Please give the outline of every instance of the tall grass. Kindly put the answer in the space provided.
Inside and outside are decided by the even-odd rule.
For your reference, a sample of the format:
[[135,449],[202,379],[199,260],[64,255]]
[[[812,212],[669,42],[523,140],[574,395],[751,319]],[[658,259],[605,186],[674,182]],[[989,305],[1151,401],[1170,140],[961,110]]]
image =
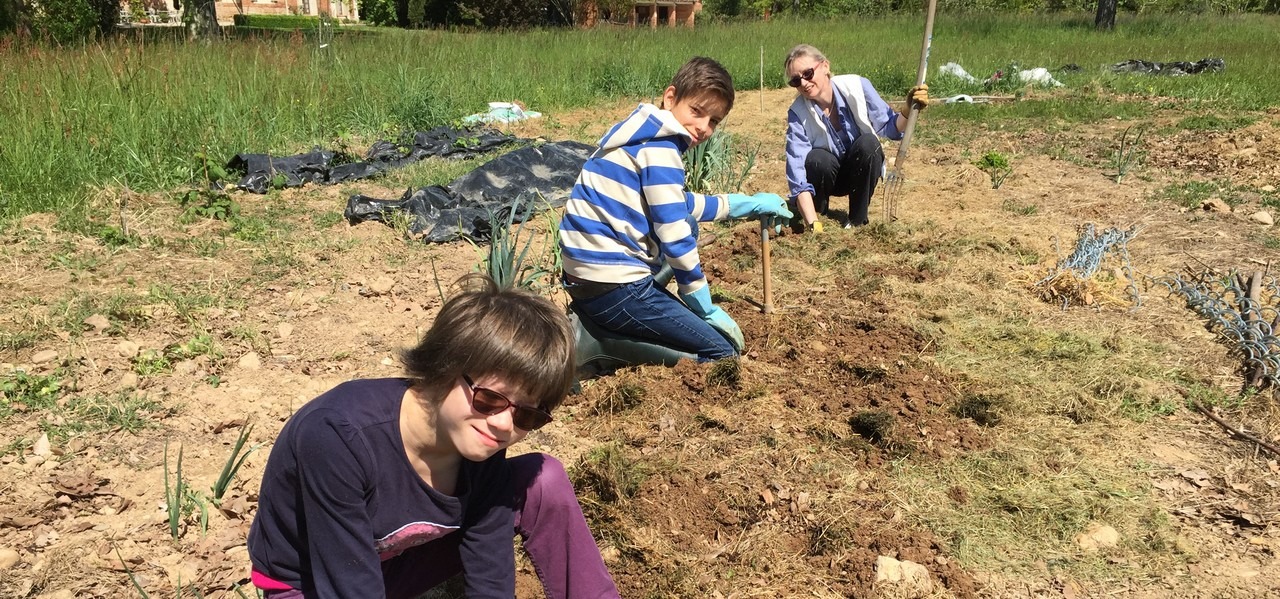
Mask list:
[[[239,152],[287,152],[441,124],[483,109],[488,101],[517,99],[548,114],[616,97],[652,98],[690,55],[710,55],[726,65],[742,90],[758,87],[759,50],[765,47],[766,87],[782,87],[781,61],[791,45],[807,41],[825,50],[837,71],[866,74],[892,100],[912,82],[922,23],[914,15],[828,21],[786,20],[667,29],[543,30],[508,34],[392,31],[337,36],[323,49],[313,38],[237,39],[211,45],[123,38],[75,47],[51,48],[5,37],[0,43],[0,220],[40,210],[80,215],[94,186],[125,186],[142,191],[170,188],[193,180],[202,166],[197,153],[222,161]],[[940,15],[937,20],[931,63],[957,62],[980,75],[1015,62],[1030,67],[1076,63],[1085,69],[1067,80],[1073,85],[1089,82],[1127,94],[1171,96],[1209,102],[1215,110],[1257,109],[1280,104],[1280,70],[1266,49],[1280,47],[1280,18],[1270,16],[1122,18],[1114,35],[1094,32],[1082,17]],[[1126,59],[1193,60],[1216,55],[1226,60],[1226,73],[1179,78],[1103,75],[1102,66]],[[993,114],[1018,116],[1017,109],[994,107]],[[1098,103],[1097,96],[1085,95],[1077,104]]]

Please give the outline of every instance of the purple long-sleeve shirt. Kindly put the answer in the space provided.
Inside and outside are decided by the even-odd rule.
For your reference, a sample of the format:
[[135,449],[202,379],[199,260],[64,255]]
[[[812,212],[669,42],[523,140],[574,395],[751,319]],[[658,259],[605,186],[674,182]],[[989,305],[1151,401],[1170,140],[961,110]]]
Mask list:
[[247,541],[256,584],[273,588],[300,588],[307,597],[342,599],[386,596],[381,565],[411,548],[452,535],[461,535],[459,550],[468,597],[510,598],[515,594],[514,524],[505,451],[482,462],[461,461],[456,496],[443,495],[425,483],[409,462],[399,428],[400,403],[410,383],[403,379],[377,379],[346,382],[307,403],[290,418],[272,449],[262,480],[258,509]]
[[[789,197],[793,199],[803,192],[815,192],[807,177],[805,162],[812,145],[806,134],[803,117],[789,109],[788,114],[786,138],[786,171],[789,189]],[[862,89],[866,100],[868,116],[872,129],[878,136],[890,139],[901,139],[902,135],[896,124],[897,112],[885,102],[866,78],[861,78]],[[831,150],[840,157],[860,134],[860,132],[848,103],[838,90],[832,90],[840,124],[839,130],[833,128],[831,122],[817,110],[819,117],[823,119],[823,123],[832,134],[836,147]]]

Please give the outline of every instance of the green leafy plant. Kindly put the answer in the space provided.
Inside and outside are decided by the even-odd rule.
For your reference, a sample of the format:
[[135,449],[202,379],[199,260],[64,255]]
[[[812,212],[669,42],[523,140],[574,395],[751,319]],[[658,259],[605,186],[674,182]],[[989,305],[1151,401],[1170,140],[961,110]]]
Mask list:
[[1139,165],[1145,155],[1145,151],[1141,145],[1144,136],[1149,127],[1144,124],[1128,126],[1122,134],[1119,141],[1119,146],[1113,155],[1113,166],[1114,170],[1113,177],[1116,183],[1120,183],[1124,176],[1128,174],[1131,169]]
[[168,444],[167,440],[164,449],[164,480],[165,502],[170,532],[174,541],[179,540],[181,532],[180,528],[183,512],[183,503],[187,495],[186,484],[182,474],[183,448],[180,444],[176,461],[175,483],[171,486],[169,472]]
[[240,206],[226,194],[218,191],[197,189],[187,191],[179,196],[179,204],[184,207],[184,216],[188,218],[195,217],[202,217],[216,220],[229,221],[239,216]]
[[211,490],[212,494],[212,499],[215,505],[219,505],[236,474],[250,455],[261,447],[262,443],[255,444],[242,453],[241,451],[248,439],[253,427],[251,423],[242,428],[229,456]]
[[492,235],[486,257],[478,269],[487,274],[501,287],[506,288],[510,287],[532,289],[540,279],[550,274],[550,271],[535,264],[527,263],[526,259],[535,239],[532,235],[521,244],[521,235],[526,221],[522,220],[512,231],[517,213],[521,212],[522,205],[518,201],[506,214],[505,219],[498,213],[490,212],[489,221]]
[[50,408],[55,405],[62,392],[62,379],[57,373],[49,375],[32,375],[20,370],[16,370],[0,378],[0,417],[6,417],[12,414],[17,407],[26,410],[41,410]]
[[975,166],[987,173],[990,178],[993,190],[1000,188],[1007,179],[1013,173],[1013,168],[1008,157],[1001,153],[996,151],[988,151],[981,158],[974,162]]
[[750,149],[739,159],[733,135],[718,130],[709,139],[687,151],[684,156],[687,189],[696,193],[727,192],[738,192],[754,165],[758,154],[758,149]]

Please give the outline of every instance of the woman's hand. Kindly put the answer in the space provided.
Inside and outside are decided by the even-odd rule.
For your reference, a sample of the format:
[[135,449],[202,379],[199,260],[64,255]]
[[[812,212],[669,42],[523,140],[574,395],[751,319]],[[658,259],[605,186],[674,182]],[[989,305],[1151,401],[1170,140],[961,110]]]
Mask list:
[[923,84],[910,88],[907,97],[907,107],[909,111],[913,107],[923,111],[929,105],[928,86]]

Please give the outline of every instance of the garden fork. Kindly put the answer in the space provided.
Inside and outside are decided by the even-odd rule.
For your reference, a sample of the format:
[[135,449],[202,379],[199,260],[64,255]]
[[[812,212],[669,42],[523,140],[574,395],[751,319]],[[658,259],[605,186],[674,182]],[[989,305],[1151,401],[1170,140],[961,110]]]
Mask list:
[[[884,188],[883,215],[885,222],[891,222],[898,218],[897,200],[901,193],[902,186],[905,179],[903,168],[907,158],[909,146],[920,110],[920,106],[912,105],[909,109],[906,127],[899,145],[893,168],[885,174]],[[937,0],[929,0],[928,5],[920,61],[917,74],[916,86],[924,85],[925,81]]]

